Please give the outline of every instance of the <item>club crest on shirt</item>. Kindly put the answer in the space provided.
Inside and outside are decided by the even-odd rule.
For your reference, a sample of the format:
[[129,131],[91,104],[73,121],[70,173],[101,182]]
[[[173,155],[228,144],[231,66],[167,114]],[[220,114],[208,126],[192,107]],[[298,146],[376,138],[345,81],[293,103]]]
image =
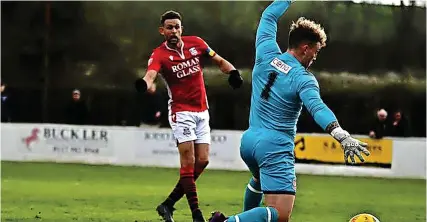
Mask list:
[[193,47],[189,49],[190,54],[193,56],[197,55],[198,53],[196,49],[194,48],[196,47]]

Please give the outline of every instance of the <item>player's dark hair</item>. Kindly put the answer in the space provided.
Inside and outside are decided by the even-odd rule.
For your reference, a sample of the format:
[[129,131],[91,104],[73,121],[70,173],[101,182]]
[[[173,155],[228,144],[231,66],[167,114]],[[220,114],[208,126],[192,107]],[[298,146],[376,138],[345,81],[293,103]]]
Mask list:
[[161,25],[163,25],[165,21],[165,20],[172,19],[177,19],[182,20],[182,18],[180,14],[178,12],[170,10],[171,11],[168,11],[163,14],[162,15],[160,21]]
[[297,21],[292,24],[290,29],[288,41],[288,47],[291,48],[296,48],[302,43],[307,42],[311,44],[316,44],[318,41],[322,46],[322,47],[326,45],[326,40],[327,38],[325,33],[322,27],[318,24],[312,21],[308,20],[304,18],[299,18]]

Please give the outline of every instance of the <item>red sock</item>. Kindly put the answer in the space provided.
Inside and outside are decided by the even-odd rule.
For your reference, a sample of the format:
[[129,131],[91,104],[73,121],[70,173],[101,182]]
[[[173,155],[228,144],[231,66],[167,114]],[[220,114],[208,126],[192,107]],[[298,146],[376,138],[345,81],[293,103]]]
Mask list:
[[196,186],[194,178],[194,168],[193,166],[190,166],[186,167],[181,167],[180,172],[180,183],[187,198],[191,211],[192,212],[199,210],[198,198],[197,193]]
[[[162,204],[166,205],[170,207],[173,207],[176,202],[178,201],[185,195],[184,190],[180,183],[180,180],[179,180],[174,189],[170,194],[168,197]],[[207,165],[208,165],[208,161],[205,165],[201,165],[201,166],[196,165],[196,167],[194,171],[194,181],[196,181],[203,172]]]

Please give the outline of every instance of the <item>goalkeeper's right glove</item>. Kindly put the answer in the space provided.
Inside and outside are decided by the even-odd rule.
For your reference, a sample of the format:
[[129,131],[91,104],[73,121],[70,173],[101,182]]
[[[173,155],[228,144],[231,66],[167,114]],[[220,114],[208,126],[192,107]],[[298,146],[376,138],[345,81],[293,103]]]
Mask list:
[[147,91],[148,87],[147,83],[144,79],[140,78],[139,78],[135,81],[134,85],[135,83],[135,87],[137,91],[141,93],[145,93]]
[[332,137],[334,137],[341,145],[343,149],[344,153],[345,164],[346,163],[348,163],[348,158],[349,156],[353,165],[355,162],[354,154],[355,155],[359,158],[361,162],[365,161],[363,157],[360,152],[363,152],[366,156],[370,156],[370,152],[366,149],[368,144],[353,138],[352,138],[348,132],[344,130],[340,127],[334,129],[331,133]]

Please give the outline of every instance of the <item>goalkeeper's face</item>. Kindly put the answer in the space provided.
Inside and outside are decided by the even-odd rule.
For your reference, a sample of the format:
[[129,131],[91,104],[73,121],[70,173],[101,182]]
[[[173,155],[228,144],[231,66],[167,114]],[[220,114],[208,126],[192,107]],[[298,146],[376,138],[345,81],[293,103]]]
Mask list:
[[321,45],[318,41],[316,44],[307,44],[303,46],[303,55],[302,64],[307,68],[309,68],[316,59],[318,54],[321,49]]
[[164,36],[166,41],[171,45],[177,45],[181,40],[181,36],[183,27],[181,25],[181,21],[178,19],[168,19],[164,21],[163,26],[159,28],[159,32]]

